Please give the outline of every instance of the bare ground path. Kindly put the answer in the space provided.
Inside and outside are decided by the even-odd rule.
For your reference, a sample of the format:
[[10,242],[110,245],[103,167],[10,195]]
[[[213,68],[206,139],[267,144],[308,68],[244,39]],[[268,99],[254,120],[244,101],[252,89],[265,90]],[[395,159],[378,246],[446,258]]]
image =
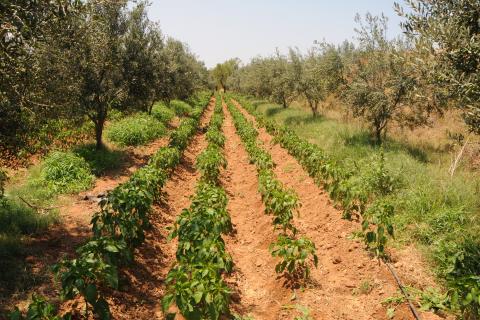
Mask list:
[[[362,320],[381,319],[387,319],[386,312],[386,307],[382,305],[382,301],[391,296],[398,295],[395,281],[385,266],[374,259],[363,249],[363,244],[357,240],[350,240],[349,235],[361,228],[357,223],[344,220],[340,211],[334,208],[327,194],[315,184],[313,180],[295,159],[284,149],[280,146],[272,143],[272,137],[262,128],[258,128],[259,134],[259,140],[263,142],[277,165],[275,172],[279,180],[289,188],[293,188],[297,193],[302,205],[299,216],[294,218],[294,223],[299,229],[301,234],[310,237],[316,244],[319,257],[319,267],[312,272],[313,287],[307,289],[303,292],[297,290],[297,300],[291,303],[306,306],[311,310],[314,319]],[[400,269],[400,277],[407,282],[412,279],[430,284],[434,282],[425,273],[423,278],[419,277],[418,270],[409,269]],[[394,319],[414,319],[405,303],[397,308]],[[422,319],[439,319],[434,314],[424,313]],[[255,123],[255,119],[237,104],[239,108],[247,118]],[[411,256],[404,264],[422,265],[419,261],[412,261]]]
[[225,237],[227,250],[232,256],[235,265],[233,274],[228,278],[228,283],[236,292],[232,309],[242,315],[251,315],[256,319],[280,319],[281,309],[289,295],[289,291],[282,287],[281,281],[276,279],[275,268],[276,262],[269,253],[268,246],[275,238],[271,217],[264,214],[264,206],[257,190],[258,182],[255,165],[249,163],[248,155],[236,131],[230,114],[224,106],[225,119],[223,129],[226,138],[225,153],[228,164],[227,170],[223,173],[222,183],[229,197],[228,208],[235,231],[232,235]]

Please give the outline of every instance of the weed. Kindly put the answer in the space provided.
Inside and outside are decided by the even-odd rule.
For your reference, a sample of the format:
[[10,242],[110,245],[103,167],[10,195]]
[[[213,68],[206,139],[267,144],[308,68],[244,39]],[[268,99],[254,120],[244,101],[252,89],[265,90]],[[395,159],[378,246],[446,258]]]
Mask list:
[[152,110],[151,115],[156,119],[160,121],[166,125],[175,117],[175,111],[168,107],[162,103],[157,103],[153,106]]
[[366,295],[370,293],[373,289],[374,285],[368,280],[363,280],[358,287],[353,290],[352,294],[355,295]]
[[294,320],[313,320],[312,316],[310,315],[311,313],[310,309],[308,307],[300,305],[296,304],[298,305],[291,305],[283,306],[284,309],[295,309],[301,315],[295,316]]
[[183,101],[177,100],[172,100],[170,103],[170,108],[174,110],[175,114],[178,116],[188,116],[192,111],[192,107],[187,103]]
[[165,125],[161,122],[151,116],[143,114],[137,114],[125,118],[116,122],[114,122],[107,127],[106,133],[109,140],[121,146],[131,146],[142,145],[152,141],[157,138],[164,136],[167,132]]
[[33,187],[40,187],[44,188],[46,193],[52,195],[74,193],[86,190],[92,186],[94,179],[94,177],[88,164],[83,158],[77,156],[71,152],[61,152],[55,151],[48,155],[42,163],[39,177],[29,182]]

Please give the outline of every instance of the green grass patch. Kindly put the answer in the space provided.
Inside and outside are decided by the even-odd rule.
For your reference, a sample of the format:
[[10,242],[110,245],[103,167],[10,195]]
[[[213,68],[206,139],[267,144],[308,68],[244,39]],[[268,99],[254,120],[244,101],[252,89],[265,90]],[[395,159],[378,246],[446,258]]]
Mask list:
[[76,155],[84,159],[88,164],[93,174],[99,176],[103,174],[107,171],[119,168],[125,156],[125,152],[118,150],[113,150],[107,147],[97,150],[95,144],[84,144],[86,145],[81,145],[74,148],[73,151]]
[[157,103],[153,106],[152,110],[152,114],[151,115],[156,119],[160,121],[166,125],[168,125],[171,120],[175,117],[175,111],[165,105],[165,104],[161,103]]
[[187,103],[183,101],[177,100],[172,100],[170,103],[170,108],[174,111],[177,116],[186,116],[193,110],[192,106]]
[[22,198],[32,204],[42,207],[50,206],[54,204],[57,195],[80,192],[89,189],[93,184],[95,177],[86,161],[72,152],[60,152],[56,151],[49,154],[42,163],[29,168],[26,177],[13,177],[11,186],[7,189],[6,196],[12,199]]
[[167,133],[167,129],[163,123],[151,116],[144,114],[137,114],[125,118],[119,121],[111,123],[106,132],[108,139],[120,146],[136,146],[145,144],[165,135]]
[[74,193],[86,190],[92,186],[95,179],[87,162],[82,158],[76,155],[72,152],[62,152],[56,151],[49,154],[42,163],[39,178],[31,182],[34,184],[45,187],[50,190],[53,194],[61,194]]

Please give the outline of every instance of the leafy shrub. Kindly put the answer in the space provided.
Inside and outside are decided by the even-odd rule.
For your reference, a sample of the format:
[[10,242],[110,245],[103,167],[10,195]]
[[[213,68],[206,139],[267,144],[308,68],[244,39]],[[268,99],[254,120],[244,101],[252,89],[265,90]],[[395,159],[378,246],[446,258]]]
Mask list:
[[97,176],[99,176],[109,170],[115,169],[119,167],[124,156],[123,152],[116,150],[112,150],[107,147],[97,150],[95,144],[88,144],[84,145],[81,145],[74,148],[73,152],[77,155],[83,158],[89,165],[93,173]]
[[151,115],[156,119],[167,125],[175,116],[175,111],[169,108],[165,105],[162,103],[157,103],[153,106],[152,110]]
[[183,151],[187,147],[189,142],[193,135],[193,134],[197,129],[197,120],[190,118],[182,120],[182,121],[177,129],[171,134],[170,139],[169,146],[176,148]]
[[170,103],[170,108],[172,108],[177,116],[188,116],[193,110],[193,108],[187,103],[183,101],[177,100],[172,100]]
[[170,147],[161,147],[151,159],[149,163],[156,167],[154,168],[167,170],[168,169],[173,169],[180,161],[181,153],[178,149]]
[[56,151],[49,154],[45,159],[41,167],[40,175],[39,179],[32,181],[33,185],[40,185],[46,187],[51,194],[72,193],[83,191],[91,187],[95,179],[87,162],[82,158],[71,152],[60,152]]
[[225,141],[225,137],[222,132],[217,129],[213,129],[215,130],[208,130],[206,134],[206,138],[209,143],[214,144],[220,147],[224,147]]
[[166,134],[167,130],[164,124],[152,117],[144,114],[139,114],[137,115],[129,116],[117,122],[112,123],[107,129],[107,136],[109,140],[121,146],[133,146],[145,144],[153,140]]
[[294,239],[282,234],[278,236],[278,240],[270,245],[270,249],[272,256],[279,257],[283,260],[277,264],[275,269],[277,273],[282,273],[286,271],[296,279],[308,279],[310,272],[309,262],[307,259],[311,257],[314,266],[317,267],[318,263],[318,259],[316,252],[315,244],[309,239],[303,237],[298,239]]
[[298,209],[300,205],[298,201],[298,197],[294,191],[285,189],[279,181],[275,179],[272,171],[263,169],[259,173],[259,190],[262,196],[263,201],[265,205],[265,212],[268,214],[273,214],[274,216],[273,224],[282,228],[283,232],[289,230],[294,234],[296,234],[297,230],[293,223],[294,214]]
[[192,265],[188,264],[180,264],[174,268],[168,273],[166,281],[168,288],[168,292],[162,300],[163,309],[167,311],[170,306],[174,301],[182,314],[188,319],[208,319],[215,320],[219,319],[222,314],[228,313],[228,307],[230,299],[231,291],[223,280],[216,267],[212,265],[196,264]]
[[198,157],[196,163],[196,168],[201,172],[203,180],[213,184],[218,182],[219,177],[221,168],[226,168],[227,163],[224,156],[219,147],[214,144],[209,144],[205,151],[202,152]]
[[388,236],[394,237],[393,215],[394,217],[394,207],[387,199],[379,199],[372,204],[366,211],[364,214],[362,224],[362,228],[364,235],[364,240],[370,250],[374,252],[377,257],[385,257],[385,246],[388,240]]

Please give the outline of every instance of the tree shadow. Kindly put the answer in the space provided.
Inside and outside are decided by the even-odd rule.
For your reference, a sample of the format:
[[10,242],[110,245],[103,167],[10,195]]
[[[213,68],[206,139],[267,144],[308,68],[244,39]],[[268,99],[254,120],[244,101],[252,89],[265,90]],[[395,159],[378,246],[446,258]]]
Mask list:
[[429,160],[427,151],[421,149],[421,148],[413,146],[407,143],[398,141],[390,138],[386,138],[381,146],[377,142],[369,132],[362,131],[352,134],[346,135],[342,135],[345,145],[350,146],[361,146],[365,147],[378,148],[383,147],[384,150],[388,152],[405,152],[413,158],[420,162],[428,164]]
[[320,115],[313,117],[315,116],[309,115],[298,115],[294,116],[291,116],[285,119],[285,121],[284,121],[286,125],[294,125],[313,124],[319,124],[325,121],[325,117],[324,117]]
[[66,228],[62,225],[56,225],[43,232],[38,232],[22,242],[17,243],[16,249],[0,256],[0,315],[13,310],[14,305],[30,298],[31,293],[35,292],[50,299],[56,299],[58,287],[54,276],[50,267],[65,257],[73,257],[75,253],[75,249],[86,241],[90,234],[90,228],[82,226],[71,228]]
[[268,117],[272,117],[284,111],[288,110],[289,109],[278,106],[274,106],[276,107],[268,108],[266,111],[266,116]]
[[100,176],[110,174],[115,171],[115,173],[120,169],[122,169],[122,164],[125,162],[130,162],[129,156],[126,151],[122,150],[113,150],[106,146],[99,150],[97,150],[95,144],[82,144],[84,145],[79,145],[73,148],[73,152],[77,155],[85,159],[85,160],[89,165],[96,176]]

